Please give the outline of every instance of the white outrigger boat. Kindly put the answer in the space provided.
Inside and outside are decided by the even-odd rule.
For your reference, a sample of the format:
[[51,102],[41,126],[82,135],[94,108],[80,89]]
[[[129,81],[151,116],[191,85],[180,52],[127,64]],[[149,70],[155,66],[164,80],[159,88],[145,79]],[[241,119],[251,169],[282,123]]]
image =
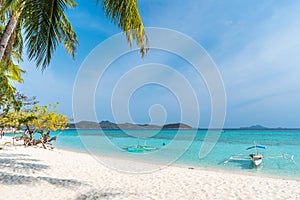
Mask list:
[[[251,149],[255,149],[256,151],[255,155],[254,153],[248,155],[240,154],[236,154],[231,156],[226,160],[222,163],[226,164],[231,161],[243,161],[248,160],[252,161],[252,162],[256,169],[261,167],[264,156],[263,154],[258,152],[258,149],[266,149],[266,147],[265,146],[257,145],[254,141],[254,146],[251,146],[246,149],[247,150]],[[294,164],[296,164],[295,160],[294,159],[294,155],[289,156],[289,155],[284,153],[280,155],[269,156],[266,158],[281,158],[286,159],[290,161]]]
[[255,146],[248,147],[247,150],[255,148],[256,150],[256,154],[251,154],[249,155],[251,160],[252,160],[253,164],[257,167],[255,168],[259,168],[260,167],[264,156],[262,156],[264,155],[258,152],[258,148],[265,149],[266,149],[266,147],[257,145],[253,145]]

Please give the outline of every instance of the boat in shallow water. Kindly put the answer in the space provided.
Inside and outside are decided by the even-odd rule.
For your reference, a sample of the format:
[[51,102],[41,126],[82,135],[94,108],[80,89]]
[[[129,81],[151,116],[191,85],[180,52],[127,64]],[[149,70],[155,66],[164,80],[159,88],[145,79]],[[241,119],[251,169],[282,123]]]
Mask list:
[[122,148],[125,150],[129,152],[136,152],[134,153],[147,152],[157,150],[157,148],[146,144],[146,140],[144,140],[144,144],[142,145],[141,146],[139,141],[140,141],[138,138],[138,144],[136,145],[130,145],[126,147]]
[[[247,160],[252,161],[253,164],[255,168],[259,169],[262,165],[264,157],[264,155],[257,150],[260,149],[266,149],[266,147],[265,146],[257,145],[254,141],[254,146],[251,146],[246,149],[246,150],[255,149],[256,152],[248,155],[240,154],[236,154],[231,156],[226,160],[222,163],[225,164],[226,164],[231,161],[243,161]],[[292,155],[290,156],[284,153],[280,155],[270,156],[266,158],[281,158],[286,159],[290,161],[294,164],[296,164],[295,160],[294,159],[294,155]]]
[[153,151],[157,149],[157,148],[151,146],[145,145],[131,145],[124,148],[124,149],[128,151],[129,152],[138,152]]
[[263,157],[263,154],[259,153],[258,150],[259,149],[266,149],[266,147],[264,146],[256,145],[254,142],[254,146],[248,147],[247,150],[254,149],[256,150],[256,153],[254,154],[250,154],[249,156],[256,168],[259,168],[261,166],[263,159],[264,155]]

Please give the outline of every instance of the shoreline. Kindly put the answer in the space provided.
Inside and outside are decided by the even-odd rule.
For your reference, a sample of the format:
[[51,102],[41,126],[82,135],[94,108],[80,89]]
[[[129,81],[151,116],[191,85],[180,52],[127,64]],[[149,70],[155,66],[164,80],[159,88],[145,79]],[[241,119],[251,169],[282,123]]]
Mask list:
[[[257,174],[254,172],[247,172],[223,169],[211,166],[209,167],[204,167],[181,163],[176,163],[174,162],[167,165],[163,165],[158,161],[150,160],[152,161],[140,160],[136,160],[128,158],[124,158],[116,156],[104,154],[100,155],[102,154],[95,155],[88,152],[83,152],[78,150],[60,147],[55,146],[55,142],[54,144],[50,146],[57,150],[63,152],[63,151],[67,152],[80,154],[84,155],[88,155],[98,160],[97,158],[109,159],[125,161],[126,162],[132,162],[136,163],[154,165],[159,166],[163,166],[159,169],[164,169],[171,166],[174,167],[178,167],[188,169],[193,168],[193,170],[197,170],[215,172],[231,174],[244,175],[248,176],[261,177],[286,180],[291,180],[300,181],[300,177],[296,177],[280,175],[270,174],[265,173],[261,174]],[[108,168],[110,168],[105,163],[101,162],[101,164]],[[11,137],[9,136],[4,136],[4,138],[8,138],[11,139]],[[117,169],[112,169],[115,170]]]
[[[203,167],[186,164],[180,163],[170,163],[172,164],[165,165],[160,169],[164,170],[163,169],[171,166],[172,167],[177,167],[192,170],[197,170],[214,172],[232,174],[243,175],[248,176],[261,177],[286,180],[291,180],[300,181],[300,177],[285,176],[281,175],[265,174],[267,173],[261,174],[257,174],[254,172],[247,172],[231,170],[228,170],[215,167]],[[135,162],[143,164],[147,164],[161,166],[163,164],[158,161],[135,160],[133,160],[129,158],[123,158],[111,155],[95,155],[91,154],[88,152],[77,151],[73,149],[64,148],[53,145],[56,149],[68,152],[72,152],[84,155],[88,155],[94,158],[97,157],[108,159],[121,160],[127,162]],[[107,166],[105,164],[101,163],[105,166]],[[192,168],[194,169],[189,169]]]
[[[300,180],[296,180],[235,173],[224,171],[211,170],[200,168],[189,169],[187,166],[171,165],[162,169],[147,173],[136,174],[117,171],[105,166],[89,154],[81,152],[77,152],[56,148],[52,150],[47,150],[40,148],[17,146],[8,146],[0,151],[0,188],[1,198],[6,199],[67,199],[139,199],[258,199],[300,199]],[[132,163],[125,159],[106,157],[101,157],[121,165],[129,164],[129,166],[135,166],[136,163]],[[138,163],[142,166],[146,163]],[[5,140],[0,140],[0,144]]]

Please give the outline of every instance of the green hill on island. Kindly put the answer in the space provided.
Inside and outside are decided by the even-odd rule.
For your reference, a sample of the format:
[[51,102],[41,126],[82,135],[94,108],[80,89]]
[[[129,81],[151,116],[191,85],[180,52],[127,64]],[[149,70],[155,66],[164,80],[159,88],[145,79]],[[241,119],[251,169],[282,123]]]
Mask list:
[[87,121],[79,121],[81,122],[73,123],[69,124],[69,128],[86,129],[99,129],[116,130],[120,129],[135,130],[148,130],[171,129],[192,129],[194,128],[184,123],[180,123],[166,124],[162,126],[146,124],[140,124],[124,123],[118,124],[108,121],[102,121],[98,123],[97,122]]

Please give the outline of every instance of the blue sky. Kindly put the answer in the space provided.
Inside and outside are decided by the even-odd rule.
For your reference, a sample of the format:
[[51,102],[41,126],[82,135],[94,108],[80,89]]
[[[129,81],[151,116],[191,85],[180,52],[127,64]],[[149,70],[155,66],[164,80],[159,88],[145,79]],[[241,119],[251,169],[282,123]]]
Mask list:
[[[155,0],[145,1],[139,0],[139,9],[145,26],[166,28],[181,32],[192,38],[202,45],[214,61],[222,77],[227,97],[227,107],[225,127],[236,127],[260,124],[270,127],[300,127],[299,121],[300,117],[300,80],[298,76],[300,72],[300,12],[300,1],[270,1],[240,1],[236,0],[224,1],[201,1],[197,0],[181,1],[166,0],[162,1]],[[95,7],[95,1],[78,0],[78,8],[68,11],[68,16],[78,36],[80,45],[74,62],[62,47],[58,49],[49,68],[43,72],[34,68],[34,64],[26,61],[21,66],[28,72],[24,77],[25,84],[18,86],[19,90],[31,96],[37,96],[42,104],[60,102],[59,112],[72,117],[72,95],[74,82],[79,69],[83,61],[97,45],[120,31],[117,27],[107,20],[100,7]],[[168,65],[174,68],[187,78],[196,90],[201,115],[199,126],[207,127],[210,121],[211,113],[210,96],[201,77],[194,74],[192,68],[188,63],[165,52],[150,50],[147,56],[143,59],[135,52],[117,60],[107,72],[105,79],[100,82],[96,94],[96,110],[99,121],[104,120],[115,121],[110,108],[110,96],[115,83],[127,71],[138,65],[154,62]],[[159,123],[161,115],[165,113],[167,122],[175,122],[180,121],[180,111],[178,102],[173,94],[165,88],[157,85],[148,85],[137,90],[130,99],[130,113],[135,123],[148,123],[152,121]],[[148,113],[151,107],[159,110],[156,116]],[[152,106],[160,104],[164,107],[164,111],[158,106]]]

